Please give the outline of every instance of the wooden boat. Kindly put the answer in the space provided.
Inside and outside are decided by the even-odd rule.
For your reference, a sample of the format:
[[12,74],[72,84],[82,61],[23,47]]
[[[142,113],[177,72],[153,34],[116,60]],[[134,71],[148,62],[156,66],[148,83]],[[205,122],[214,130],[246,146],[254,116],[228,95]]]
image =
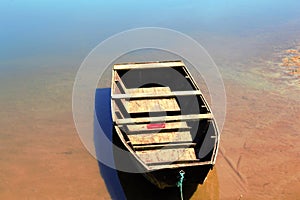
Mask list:
[[183,183],[203,183],[208,173],[214,166],[218,149],[219,141],[219,133],[214,118],[208,105],[199,88],[185,65],[182,61],[165,61],[161,62],[152,62],[136,63],[114,64],[112,74],[111,106],[113,122],[115,131],[124,145],[126,150],[131,153],[137,165],[144,173],[145,177],[160,188],[176,186],[179,180],[179,173],[182,169],[185,173]]

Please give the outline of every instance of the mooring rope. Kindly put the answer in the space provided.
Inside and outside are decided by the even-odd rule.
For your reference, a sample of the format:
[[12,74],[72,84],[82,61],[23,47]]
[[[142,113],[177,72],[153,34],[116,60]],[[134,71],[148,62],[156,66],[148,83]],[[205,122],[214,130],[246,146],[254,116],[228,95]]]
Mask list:
[[181,200],[183,200],[183,190],[182,192],[183,182],[185,173],[182,169],[181,171],[179,171],[180,178],[177,183],[177,188],[178,186],[180,190]]

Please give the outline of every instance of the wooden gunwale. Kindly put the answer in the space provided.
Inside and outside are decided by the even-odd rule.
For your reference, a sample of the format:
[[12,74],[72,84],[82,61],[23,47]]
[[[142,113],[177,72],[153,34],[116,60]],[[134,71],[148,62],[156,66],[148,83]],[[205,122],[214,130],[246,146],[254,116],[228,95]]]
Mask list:
[[183,142],[181,143],[173,143],[159,144],[161,143],[157,144],[143,145],[133,145],[134,150],[138,151],[141,150],[160,149],[162,149],[179,148],[185,147],[185,148],[189,147],[193,147],[196,146],[196,143],[188,142],[183,143]]
[[159,62],[141,63],[134,63],[118,64],[114,65],[114,70],[120,70],[137,69],[141,69],[158,68],[175,67],[180,67],[184,66],[184,63],[180,61],[176,61],[172,62]]

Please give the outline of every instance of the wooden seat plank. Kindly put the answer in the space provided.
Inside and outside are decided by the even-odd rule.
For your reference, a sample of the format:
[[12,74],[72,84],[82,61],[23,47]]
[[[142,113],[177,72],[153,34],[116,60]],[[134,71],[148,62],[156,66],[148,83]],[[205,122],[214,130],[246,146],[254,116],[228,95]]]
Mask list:
[[146,88],[140,87],[142,88],[133,88],[127,89],[127,93],[130,95],[147,94],[156,94],[167,93],[171,93],[171,89],[168,87],[152,87]]
[[140,144],[150,144],[159,143],[178,142],[192,142],[192,138],[190,132],[188,131],[185,131],[181,132],[170,132],[150,133],[142,134],[128,135],[128,136],[130,140],[133,145]]
[[141,145],[134,145],[134,150],[139,151],[145,150],[162,149],[171,149],[182,148],[195,147],[196,145],[196,143],[189,142],[185,142],[183,143],[174,143],[158,144]]
[[[189,163],[193,163],[198,162],[201,160],[199,159],[195,159],[193,160],[181,160],[175,161],[170,164],[174,165],[176,164]],[[147,163],[148,166],[163,165],[167,165],[171,163],[166,162],[153,162],[151,163]]]
[[171,98],[169,99],[149,99],[137,100],[127,101],[129,102],[125,103],[126,107],[128,113],[135,113],[154,112],[159,112],[176,111],[180,111],[180,108],[175,98]]
[[187,162],[189,162],[188,166],[192,166],[207,165],[212,165],[212,162],[210,161],[203,162],[196,160],[187,160],[189,161],[184,161],[177,163],[163,163],[165,162],[149,163],[147,164],[151,170],[156,170],[168,168],[174,168],[185,167],[187,166]]
[[[139,99],[127,101],[125,103],[125,109],[126,107],[128,113],[136,113],[153,112],[157,112],[176,111],[180,111],[180,108],[175,98],[170,98],[166,99]],[[168,87],[152,87],[150,88],[135,88],[127,89],[127,93],[133,95],[138,95],[143,94],[141,95],[154,94],[159,94],[163,93],[170,94],[171,92],[170,88]]]
[[153,132],[169,130],[179,129],[182,130],[189,130],[190,128],[187,124],[187,123],[183,121],[181,122],[169,122],[165,123],[165,127],[163,128],[159,128],[149,129],[147,128],[147,124],[139,124],[127,125],[123,125],[126,127],[121,126],[120,128],[125,128],[128,135],[132,134],[141,133]]
[[115,64],[113,68],[115,70],[119,70],[136,69],[154,68],[175,67],[177,67],[184,66],[183,62],[179,61],[175,61],[171,62],[157,62],[139,63],[133,63],[119,64]]
[[195,160],[196,158],[195,152],[193,148],[179,148],[175,149],[161,149],[153,150],[137,151],[136,153],[143,162],[147,163],[160,162],[172,162],[180,160]]

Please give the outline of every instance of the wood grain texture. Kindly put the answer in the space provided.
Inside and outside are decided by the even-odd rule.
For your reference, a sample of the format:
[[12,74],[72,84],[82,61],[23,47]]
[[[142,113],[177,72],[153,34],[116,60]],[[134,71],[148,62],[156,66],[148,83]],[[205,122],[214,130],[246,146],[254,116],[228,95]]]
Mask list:
[[185,131],[181,132],[168,132],[152,133],[142,134],[128,135],[128,136],[130,140],[133,145],[140,144],[151,144],[160,143],[179,142],[191,142],[192,140],[192,138],[189,131]]
[[195,152],[193,148],[181,148],[177,149],[163,149],[153,150],[137,151],[136,153],[147,165],[147,163],[160,162],[172,162],[180,160],[194,160],[196,159]]
[[174,61],[172,62],[158,62],[140,63],[133,63],[119,64],[115,64],[113,69],[115,70],[119,70],[136,69],[141,69],[152,68],[156,68],[171,67],[184,66],[183,62],[179,61]]
[[150,132],[155,132],[167,130],[179,129],[182,130],[188,130],[191,128],[186,124],[188,123],[181,121],[183,122],[171,122],[165,123],[165,127],[164,128],[150,129],[147,128],[147,124],[140,124],[126,125],[120,127],[122,128],[124,128],[129,131],[126,133],[131,134],[141,133]]
[[[159,112],[176,111],[180,111],[180,108],[175,98],[167,98],[163,99],[153,99],[131,100],[127,101],[125,106],[127,110],[128,113],[133,113],[154,112]],[[139,88],[129,89],[127,90],[128,94],[141,94],[145,95],[150,94],[161,94],[166,93],[170,95],[171,91],[169,87],[153,87],[151,88]]]

